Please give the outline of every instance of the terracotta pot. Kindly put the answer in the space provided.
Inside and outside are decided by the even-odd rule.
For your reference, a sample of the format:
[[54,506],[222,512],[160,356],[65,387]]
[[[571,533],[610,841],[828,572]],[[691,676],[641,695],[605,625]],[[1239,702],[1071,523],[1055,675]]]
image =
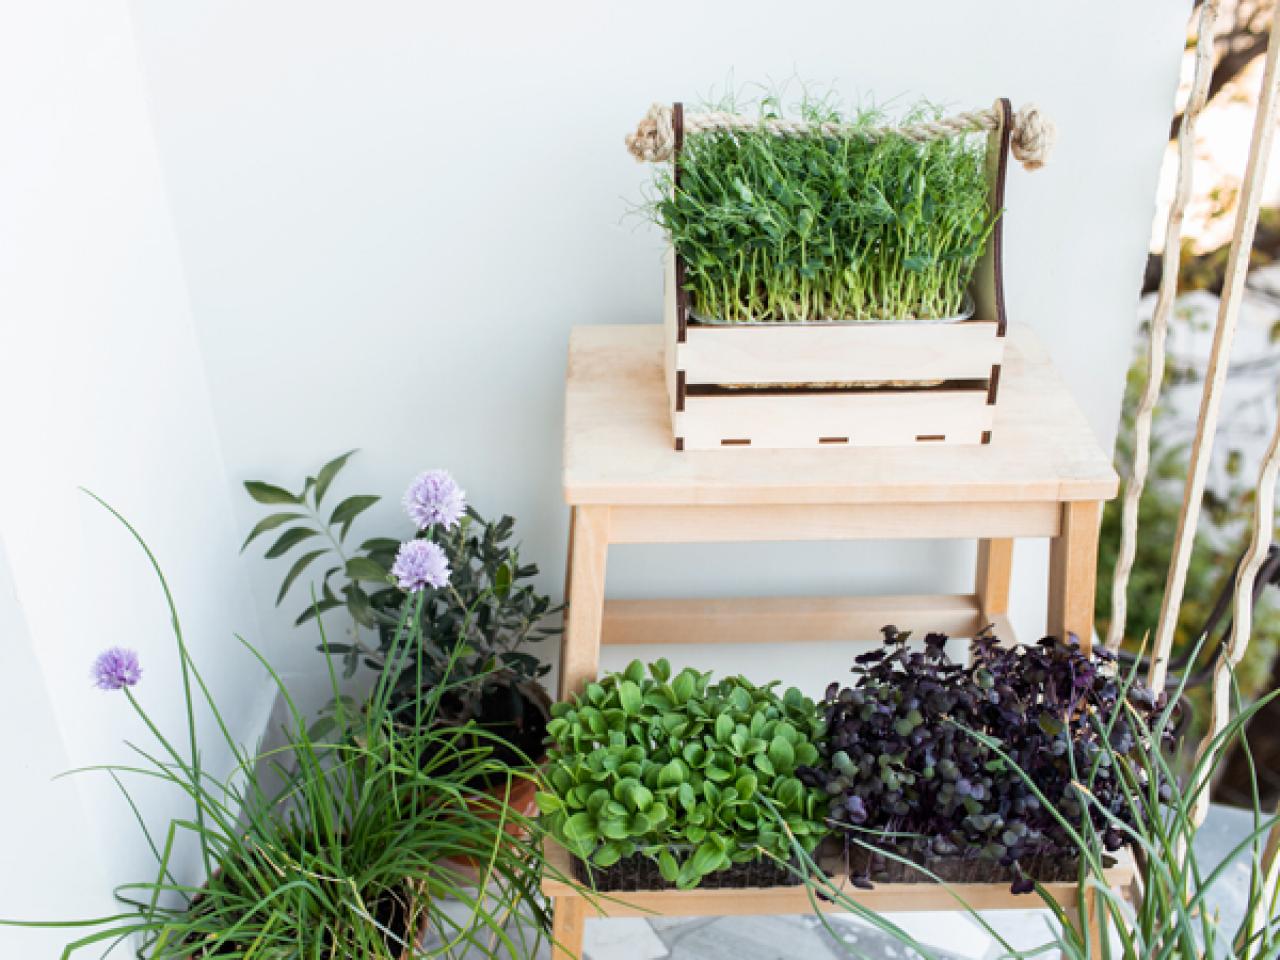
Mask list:
[[[533,762],[533,771],[526,775],[513,776],[506,781],[484,789],[485,798],[477,797],[467,803],[472,812],[490,819],[499,819],[505,806],[525,818],[533,818],[537,812],[535,797],[538,790],[537,774],[545,767],[546,755],[544,751]],[[533,684],[522,691],[526,704],[541,713],[544,720],[549,720],[552,701],[548,693],[538,684]],[[513,836],[525,838],[528,832],[515,824],[509,824],[506,829]]]
[[[493,798],[492,803],[478,800],[469,803],[469,807],[477,813],[497,819],[503,805],[525,818],[532,818],[537,814],[536,796],[538,784],[534,774],[514,778],[508,782],[485,789],[485,794]],[[517,824],[508,823],[506,830],[513,836],[526,837],[529,833]],[[541,771],[546,761],[545,753],[535,764],[535,771]]]
[[[468,811],[474,816],[491,821],[506,820],[504,831],[515,840],[524,841],[529,839],[529,831],[520,822],[512,822],[510,818],[513,813],[524,819],[531,819],[537,815],[536,796],[538,789],[538,775],[547,760],[543,752],[533,763],[533,769],[516,774],[499,783],[479,788],[480,792],[464,801]],[[538,711],[546,721],[550,719],[551,697],[540,684],[534,683],[520,689],[526,705]],[[485,866],[484,859],[470,856],[445,857],[444,862],[472,881],[478,879],[480,869]],[[496,733],[497,726],[491,722],[490,731]]]
[[[519,841],[529,840],[529,830],[521,823],[510,819],[510,811],[526,819],[532,819],[537,813],[536,796],[538,785],[535,775],[531,773],[524,776],[517,776],[506,782],[485,788],[482,795],[466,800],[467,809],[474,815],[490,821],[507,820],[503,829],[510,836]],[[482,860],[469,856],[447,857],[445,862],[475,880],[485,864]],[[535,769],[540,771],[546,759],[544,755],[538,762]]]

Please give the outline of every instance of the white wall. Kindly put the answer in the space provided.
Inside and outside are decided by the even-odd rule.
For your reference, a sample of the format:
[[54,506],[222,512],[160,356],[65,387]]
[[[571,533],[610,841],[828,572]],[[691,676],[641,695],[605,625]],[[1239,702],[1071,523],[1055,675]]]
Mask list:
[[[150,856],[116,787],[102,774],[49,782],[62,769],[112,761],[137,762],[121,743],[126,736],[145,749],[156,748],[122,696],[93,690],[88,671],[97,652],[117,643],[140,651],[145,675],[135,692],[160,727],[181,742],[184,729],[175,649],[159,585],[124,529],[76,486],[87,486],[115,505],[141,529],[164,566],[182,612],[189,642],[235,731],[252,736],[265,712],[262,677],[233,639],[233,630],[260,639],[234,527],[226,479],[162,177],[146,109],[129,11],[123,0],[79,0],[5,7],[0,22],[0,435],[0,532],[9,564],[0,577],[0,609],[6,694],[0,729],[6,789],[0,793],[0,916],[59,918],[103,915],[115,884],[152,878]],[[143,780],[133,783],[137,803],[162,840],[169,817],[190,815],[190,805],[179,795]],[[0,957],[54,956],[33,946],[55,938],[0,928]],[[204,744],[205,763],[216,769],[225,755],[212,737]],[[180,855],[177,873],[192,878],[191,849]],[[59,876],[71,864],[77,875],[64,883]]]
[[[624,154],[621,139],[653,100],[693,99],[719,82],[797,75],[886,98],[923,95],[964,108],[1004,95],[1041,104],[1063,132],[1051,167],[1011,177],[1006,228],[1007,282],[1012,318],[1038,327],[1107,445],[1116,419],[1186,11],[1169,2],[1051,4],[933,0],[898,5],[842,2],[475,3],[307,0],[54,0],[13,8],[14,28],[0,30],[3,352],[6,469],[0,510],[17,593],[69,759],[99,758],[118,741],[120,702],[85,692],[84,665],[109,640],[131,639],[160,676],[170,669],[156,595],[122,535],[72,489],[79,482],[100,490],[140,523],[167,564],[211,670],[237,706],[252,702],[257,687],[231,682],[243,665],[226,638],[233,626],[254,633],[255,613],[292,671],[311,668],[313,637],[289,633],[292,612],[272,609],[280,567],[234,560],[235,543],[259,514],[237,488],[246,477],[292,482],[336,452],[360,445],[347,488],[387,494],[373,521],[403,530],[395,503],[407,478],[428,465],[450,466],[485,512],[514,512],[548,590],[558,594],[567,516],[559,494],[561,382],[567,333],[572,324],[657,321],[661,287],[657,232],[624,217],[649,173]],[[970,544],[621,548],[610,560],[614,595],[656,593],[965,590],[971,580]],[[810,682],[848,661],[847,650],[797,656],[764,650],[717,665]],[[1042,601],[1043,550],[1019,549],[1018,623],[1031,633]],[[137,855],[124,840],[103,840],[111,878]],[[111,826],[120,811],[95,794],[89,806]]]
[[[91,825],[87,822],[80,794],[73,783],[53,779],[71,766],[60,732],[57,712],[44,684],[15,588],[3,546],[0,541],[0,675],[10,679],[0,700],[0,729],[7,731],[3,755],[7,784],[19,786],[6,792],[0,811],[7,825],[0,851],[0,918],[21,919],[107,916],[116,912]],[[74,934],[54,929],[0,929],[0,946],[5,956],[55,957]]]
[[[567,516],[559,495],[561,380],[567,331],[573,324],[657,321],[660,302],[660,236],[626,213],[649,173],[623,152],[622,138],[653,100],[694,99],[731,75],[742,81],[797,75],[884,98],[921,95],[966,108],[1000,96],[1036,101],[1060,123],[1061,143],[1050,168],[1010,177],[1006,229],[1007,283],[1012,317],[1040,329],[1106,445],[1114,430],[1187,11],[1169,2],[1050,4],[932,0],[908,4],[801,2],[489,3],[464,4],[134,0],[142,57],[221,437],[232,476],[293,478],[349,445],[366,451],[352,470],[359,487],[393,496],[376,520],[398,524],[394,501],[407,477],[429,465],[454,469],[482,509],[513,511],[550,590],[558,591]],[[908,546],[855,545],[620,549],[610,559],[613,593],[969,589],[972,551],[967,544],[918,543]],[[1019,550],[1018,619],[1025,633],[1042,629],[1044,550],[1030,543]],[[260,606],[268,617],[279,570],[254,566]],[[235,505],[242,530],[257,514],[242,497]]]

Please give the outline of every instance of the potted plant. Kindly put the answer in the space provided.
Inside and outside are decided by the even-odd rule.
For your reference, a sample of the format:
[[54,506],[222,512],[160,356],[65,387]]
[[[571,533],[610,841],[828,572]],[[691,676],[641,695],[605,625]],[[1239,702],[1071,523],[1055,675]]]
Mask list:
[[[231,957],[366,957],[375,960],[406,960],[417,955],[428,931],[449,949],[477,945],[489,956],[504,955],[519,960],[536,950],[505,926],[510,910],[523,901],[532,908],[538,937],[547,925],[536,898],[540,859],[537,847],[512,837],[504,827],[521,816],[507,809],[503,820],[477,814],[472,807],[478,776],[519,779],[533,774],[506,766],[457,727],[430,723],[446,686],[425,687],[415,706],[417,723],[404,723],[392,711],[390,675],[384,674],[364,710],[348,711],[338,693],[337,671],[329,667],[335,698],[328,736],[297,711],[290,693],[265,659],[249,644],[289,711],[285,743],[278,748],[251,750],[234,740],[182,638],[179,618],[160,569],[151,559],[170,606],[181,676],[167,679],[162,696],[179,684],[186,694],[187,745],[160,730],[148,716],[143,669],[135,652],[117,647],[102,653],[92,668],[97,686],[125,697],[155,739],[137,749],[142,763],[92,768],[109,773],[128,795],[132,778],[168,783],[190,798],[194,810],[161,828],[138,821],[157,862],[153,876],[117,889],[125,909],[117,915],[85,921],[2,922],[89,930],[62,953],[66,958],[84,948],[136,936],[142,957],[171,960]],[[223,776],[201,766],[199,719],[207,710],[235,765]],[[193,883],[179,876],[175,851],[190,842],[198,848],[204,879]],[[414,645],[421,620],[407,610],[399,628],[400,645]],[[462,899],[469,911],[464,921],[440,908],[446,898]],[[485,865],[478,878],[453,864],[462,857]]]
[[1033,107],[1015,116],[1004,99],[990,109],[948,117],[924,103],[890,126],[879,111],[844,112],[829,98],[804,98],[795,116],[787,116],[777,95],[740,107],[731,101],[694,111],[656,105],[627,142],[636,159],[667,164],[659,168],[646,212],[670,239],[666,304],[665,361],[676,449],[740,446],[796,447],[883,444],[988,442],[1005,334],[1000,245],[1004,182],[1009,148],[1031,168],[1045,161],[1052,129]]
[[813,851],[824,832],[822,795],[799,780],[797,768],[817,762],[820,726],[813,702],[793,688],[779,696],[773,684],[759,687],[738,676],[712,683],[710,675],[687,668],[674,676],[667,661],[660,660],[646,668],[638,661],[588,687],[583,695],[553,706],[545,792],[537,794],[545,829],[570,851],[578,878],[602,890],[708,886],[769,886],[795,881],[788,865],[792,839],[804,850]]
[[[849,875],[858,883],[919,880],[920,868],[945,881],[1009,881],[1017,893],[1032,890],[1036,880],[1074,879],[1080,867],[1070,825],[1087,818],[1113,852],[1126,842],[1121,828],[1135,815],[1105,761],[1111,754],[1136,752],[1164,731],[1154,724],[1165,702],[1137,684],[1125,685],[1107,651],[1085,654],[1076,643],[1047,638],[1032,646],[1004,646],[988,631],[973,640],[967,666],[950,660],[944,634],[929,634],[920,649],[908,646],[909,635],[886,626],[882,647],[857,657],[853,686],[829,685],[822,703],[827,731],[819,745],[821,762],[800,769],[799,777],[828,797],[827,819],[843,841]],[[1091,799],[1085,804],[1074,786],[1088,773]]]
[[[407,717],[424,691],[440,688],[432,723],[485,730],[496,737],[484,738],[503,763],[528,765],[541,760],[551,700],[539,681],[550,669],[525,647],[560,632],[550,621],[560,610],[531,584],[539,569],[521,559],[511,516],[489,522],[466,502],[464,492],[447,472],[433,469],[418,476],[406,491],[402,504],[417,530],[410,539],[375,537],[347,543],[354,521],[381,499],[375,495],[351,495],[332,505],[326,499],[332,484],[352,454],[347,452],[326,464],[295,493],[275,485],[253,481],[244,484],[250,496],[263,505],[280,508],[257,523],[244,544],[280,527],[265,556],[292,560],[276,599],[279,605],[307,569],[324,570],[296,621],[300,624],[331,609],[345,608],[350,616],[349,635],[328,650],[342,657],[349,676],[362,664],[390,678],[393,710]],[[534,811],[532,782],[520,778],[510,794],[506,782],[492,784],[506,802],[528,814]],[[397,627],[407,611],[416,619],[413,644],[396,646]]]

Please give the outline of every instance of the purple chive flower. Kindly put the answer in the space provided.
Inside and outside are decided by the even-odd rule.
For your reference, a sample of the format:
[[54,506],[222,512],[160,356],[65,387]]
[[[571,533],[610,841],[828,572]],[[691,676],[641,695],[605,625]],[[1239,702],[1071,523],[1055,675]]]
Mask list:
[[91,673],[96,686],[101,690],[112,691],[133,686],[139,682],[142,673],[137,652],[121,647],[113,647],[103,652],[95,659]]
[[446,529],[453,527],[463,515],[465,508],[465,493],[446,470],[431,470],[421,474],[411,483],[404,496],[403,504],[409,516],[422,531],[437,524]]
[[396,578],[401,589],[410,592],[417,592],[428,586],[439,588],[447,584],[451,573],[446,556],[440,546],[428,540],[416,539],[405,542],[401,545],[391,571]]

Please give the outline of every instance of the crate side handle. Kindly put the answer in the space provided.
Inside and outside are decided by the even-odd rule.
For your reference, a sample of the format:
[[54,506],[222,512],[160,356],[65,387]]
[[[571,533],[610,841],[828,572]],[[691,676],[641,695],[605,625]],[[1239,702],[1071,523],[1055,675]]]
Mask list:
[[[993,130],[1006,119],[1002,110],[997,107],[960,113],[934,120],[887,126],[867,126],[842,122],[812,123],[808,121],[779,118],[757,119],[719,111],[701,112],[681,111],[682,135],[718,131],[745,131],[760,130],[779,136],[859,136],[874,140],[895,136],[921,143],[937,139]],[[1011,146],[1014,157],[1028,170],[1038,169],[1046,163],[1056,140],[1056,126],[1033,104],[1024,104],[1011,118]],[[625,142],[628,150],[638,162],[665,162],[673,160],[678,150],[673,106],[654,104]]]

